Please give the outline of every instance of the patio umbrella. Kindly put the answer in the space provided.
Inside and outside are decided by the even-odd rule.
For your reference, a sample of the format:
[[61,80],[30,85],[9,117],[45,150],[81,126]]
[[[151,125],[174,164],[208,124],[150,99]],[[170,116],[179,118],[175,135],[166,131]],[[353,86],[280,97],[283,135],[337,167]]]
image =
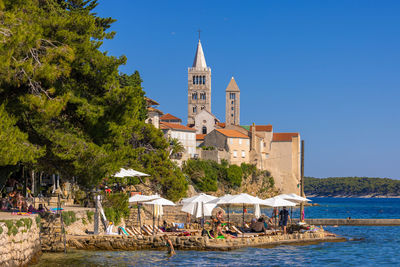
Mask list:
[[119,172],[113,175],[115,177],[121,178],[126,177],[136,177],[147,176],[151,176],[149,175],[144,173],[131,169],[126,170],[128,169],[121,168]]
[[[291,194],[283,194],[276,196],[282,198],[289,201],[297,203],[302,203],[310,201],[312,201],[312,200],[299,196],[293,193]],[[291,218],[292,216],[292,206],[291,208]],[[300,215],[300,222],[301,220],[301,213]]]
[[209,204],[224,205],[224,203],[227,207],[227,210],[228,224],[230,223],[229,211],[230,205],[228,202],[233,196],[234,195],[227,194],[223,196],[212,200],[206,203]]
[[[218,205],[222,204],[237,205],[242,205],[242,224],[244,230],[244,213],[245,205],[263,204],[263,200],[257,197],[252,196],[245,193],[242,193],[242,194],[230,196],[223,200],[217,201],[216,201]],[[211,203],[214,201],[211,201],[207,203]],[[243,233],[242,238],[244,235]]]
[[254,214],[255,218],[259,219],[257,218],[261,217],[260,204],[255,204],[254,207]]
[[181,210],[195,216],[197,218],[203,217],[202,218],[202,226],[204,229],[204,216],[211,216],[213,208],[214,209],[216,205],[217,204],[211,203],[207,203],[207,202],[218,198],[216,197],[202,193],[198,195],[193,197],[182,200],[183,206]]
[[[144,204],[149,204],[153,205],[153,229],[154,229],[155,229],[155,209],[156,205],[165,206],[175,206],[175,204],[173,202],[163,198],[157,198],[159,199],[155,199],[149,202],[144,202]],[[155,233],[155,231],[153,230],[153,236]]]
[[131,197],[130,197],[128,201],[131,203],[134,202],[136,202],[138,210],[138,221],[140,230],[141,232],[141,226],[140,209],[140,203],[146,202],[160,198],[160,196],[158,195],[153,195],[147,196],[149,195],[143,195],[137,194]]
[[[284,199],[280,197],[272,197],[274,198],[269,198],[264,200],[263,203],[264,205],[276,208],[279,207],[291,207],[296,206],[296,203]],[[275,227],[276,228],[277,221],[275,215],[274,213]]]

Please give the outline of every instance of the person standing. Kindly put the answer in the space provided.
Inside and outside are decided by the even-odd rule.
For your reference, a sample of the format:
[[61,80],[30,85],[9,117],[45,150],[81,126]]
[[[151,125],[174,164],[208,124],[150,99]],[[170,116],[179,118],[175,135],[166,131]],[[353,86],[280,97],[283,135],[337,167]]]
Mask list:
[[283,207],[279,214],[279,223],[282,228],[284,234],[286,234],[287,223],[290,218],[288,210],[286,210],[286,207]]

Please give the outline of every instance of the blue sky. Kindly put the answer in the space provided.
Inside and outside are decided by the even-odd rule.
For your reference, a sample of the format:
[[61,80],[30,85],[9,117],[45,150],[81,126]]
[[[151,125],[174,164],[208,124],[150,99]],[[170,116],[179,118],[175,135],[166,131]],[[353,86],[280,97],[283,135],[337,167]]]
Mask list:
[[141,73],[146,94],[160,103],[160,109],[166,113],[171,113],[187,121],[187,69],[192,64],[198,38],[197,30],[202,29],[201,39],[207,63],[212,68],[212,112],[223,122],[225,118],[225,88],[233,75],[241,91],[241,124],[273,124],[275,132],[300,132],[305,142],[305,175],[318,177],[339,176],[362,176],[400,178],[400,15],[400,1],[350,1],[346,0],[304,1],[160,1],[100,0],[96,11],[100,16],[117,18],[111,30],[118,32],[113,40],[105,41],[102,49],[114,56],[127,55],[128,63],[119,69],[127,74],[137,70]]

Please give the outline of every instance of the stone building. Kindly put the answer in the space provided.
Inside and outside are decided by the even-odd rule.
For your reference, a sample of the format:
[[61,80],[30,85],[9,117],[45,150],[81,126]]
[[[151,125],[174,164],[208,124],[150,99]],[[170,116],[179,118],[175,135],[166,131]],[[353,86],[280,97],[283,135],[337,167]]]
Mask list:
[[240,125],[240,91],[238,86],[234,78],[235,77],[232,77],[226,89],[226,104],[225,119],[226,124],[230,125]]
[[145,123],[152,124],[157,128],[159,128],[160,124],[160,116],[163,115],[163,112],[157,109],[156,106],[158,106],[160,104],[154,100],[147,97],[145,97],[146,102],[147,106],[147,118],[145,121]]
[[185,150],[182,154],[176,155],[175,159],[183,161],[188,159],[193,158],[196,153],[196,134],[194,129],[177,123],[160,122],[160,129],[163,131],[164,135],[168,140],[172,138],[176,139],[181,143]]
[[205,58],[200,40],[199,40],[194,60],[192,67],[188,69],[188,124],[190,125],[195,124],[195,115],[199,113],[201,110],[206,109],[211,113],[211,68],[207,67]]
[[163,122],[179,124],[183,123],[181,122],[183,121],[179,118],[169,113],[166,114],[160,117],[160,121]]
[[194,127],[196,130],[196,134],[205,134],[209,133],[215,129],[217,124],[219,123],[219,120],[210,112],[206,109],[204,109],[195,115],[195,122]]

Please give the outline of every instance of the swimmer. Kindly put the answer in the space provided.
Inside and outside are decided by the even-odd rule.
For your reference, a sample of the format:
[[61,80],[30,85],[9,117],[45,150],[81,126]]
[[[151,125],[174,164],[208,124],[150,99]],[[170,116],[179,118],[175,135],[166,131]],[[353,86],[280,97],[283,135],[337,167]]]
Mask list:
[[172,243],[168,236],[169,235],[164,235],[165,246],[166,245],[168,249],[168,254],[171,256],[176,254],[174,250],[174,248]]

